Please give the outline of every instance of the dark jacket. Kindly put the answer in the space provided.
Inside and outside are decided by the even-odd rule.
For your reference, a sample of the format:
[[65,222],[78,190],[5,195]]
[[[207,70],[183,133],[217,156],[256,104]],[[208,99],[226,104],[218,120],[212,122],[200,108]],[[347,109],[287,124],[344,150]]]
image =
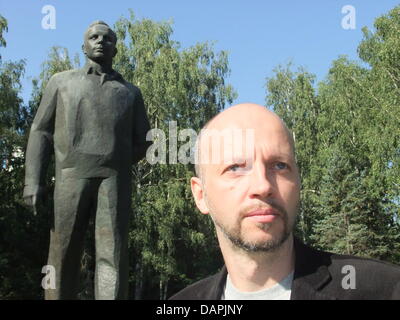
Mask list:
[[51,153],[55,152],[56,173],[68,168],[69,175],[78,178],[110,177],[119,174],[125,175],[130,173],[132,163],[136,162],[145,156],[147,147],[146,135],[150,128],[141,92],[137,87],[125,81],[119,73],[115,71],[99,76],[89,62],[83,69],[71,70],[58,73],[52,76],[44,92],[42,99],[31,128],[26,154],[26,171],[25,180],[26,190],[29,195],[29,190],[44,184],[47,166]]
[[[298,240],[295,240],[295,253],[296,257],[294,278],[292,285],[291,300],[316,300],[371,299],[393,299],[400,300],[400,267],[380,261],[352,256],[334,254],[317,250],[305,245]],[[172,300],[219,300],[224,289],[227,273],[225,265],[221,271],[214,275],[199,281],[187,287],[170,298]],[[346,284],[352,284],[347,279],[354,270],[355,274],[355,289],[349,288],[345,290]]]

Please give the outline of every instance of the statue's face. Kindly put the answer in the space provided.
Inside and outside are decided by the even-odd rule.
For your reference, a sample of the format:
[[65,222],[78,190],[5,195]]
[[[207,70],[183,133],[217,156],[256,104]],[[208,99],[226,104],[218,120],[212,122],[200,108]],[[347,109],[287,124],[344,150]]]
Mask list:
[[116,48],[112,31],[108,27],[104,25],[99,24],[93,26],[86,32],[84,44],[83,48],[84,52],[89,59],[98,62],[98,63],[111,62],[116,53]]

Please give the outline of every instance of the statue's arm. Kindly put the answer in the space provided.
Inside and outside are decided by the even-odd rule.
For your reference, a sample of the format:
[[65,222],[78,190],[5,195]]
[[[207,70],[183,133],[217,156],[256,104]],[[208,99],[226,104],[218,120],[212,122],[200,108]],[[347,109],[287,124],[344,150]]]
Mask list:
[[134,108],[134,119],[133,142],[133,163],[136,163],[145,157],[147,148],[151,143],[150,141],[146,141],[146,136],[149,130],[150,130],[150,126],[147,115],[142,95],[140,89],[138,89],[135,95]]
[[25,168],[25,179],[24,198],[26,203],[35,209],[37,199],[43,194],[45,181],[46,172],[51,155],[53,140],[54,127],[56,106],[57,102],[57,81],[54,75],[50,80],[45,90],[40,104],[32,124],[29,136],[25,159],[26,159]]

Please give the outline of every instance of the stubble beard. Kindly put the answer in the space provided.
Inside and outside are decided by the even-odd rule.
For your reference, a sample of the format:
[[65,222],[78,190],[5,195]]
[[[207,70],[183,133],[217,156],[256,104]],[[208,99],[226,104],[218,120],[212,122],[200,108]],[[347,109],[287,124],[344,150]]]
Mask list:
[[[234,227],[229,228],[216,218],[215,212],[212,205],[207,201],[210,211],[210,215],[215,225],[231,243],[233,247],[243,251],[255,253],[260,252],[273,252],[280,248],[286,241],[292,233],[294,226],[294,222],[289,226],[288,214],[284,208],[270,201],[265,202],[268,206],[273,208],[278,211],[280,215],[277,219],[281,219],[283,224],[283,231],[271,239],[260,242],[250,241],[245,240],[242,231],[242,225],[241,227],[242,218],[238,221]],[[272,223],[259,223],[257,227],[266,231],[272,227]],[[243,210],[239,216],[242,217],[247,210]]]

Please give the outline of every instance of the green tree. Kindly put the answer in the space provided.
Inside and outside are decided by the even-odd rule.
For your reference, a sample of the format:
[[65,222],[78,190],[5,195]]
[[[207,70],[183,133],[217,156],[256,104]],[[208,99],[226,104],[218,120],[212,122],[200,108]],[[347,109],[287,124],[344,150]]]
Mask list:
[[[312,81],[308,81],[307,86],[301,85],[305,72],[294,74],[289,67],[277,69],[276,76],[267,81],[267,104],[272,105],[276,112],[282,116],[295,134],[298,159],[303,179],[300,228],[306,241],[318,247],[332,251],[377,258],[400,263],[399,193],[400,133],[399,128],[400,118],[398,85],[400,57],[398,53],[400,48],[399,32],[400,22],[399,16],[400,7],[396,7],[387,14],[377,19],[375,23],[375,33],[364,29],[364,38],[359,47],[360,58],[370,66],[354,61],[350,61],[344,56],[334,61],[325,80],[319,83],[317,91],[312,85]],[[303,227],[306,220],[308,228]]]
[[371,31],[363,27],[364,38],[358,49],[359,55],[362,60],[370,65],[369,80],[369,86],[364,90],[365,94],[369,96],[375,108],[371,108],[372,115],[375,120],[376,125],[370,127],[368,132],[369,138],[367,142],[372,151],[371,156],[374,160],[373,173],[376,176],[384,177],[386,188],[385,192],[389,200],[391,207],[394,202],[396,208],[390,211],[395,212],[397,221],[399,221],[400,187],[400,132],[399,128],[400,118],[400,44],[400,5],[396,7],[384,15],[376,19],[374,26],[375,30]]
[[[0,297],[10,299],[37,299],[43,296],[40,285],[42,276],[41,269],[46,263],[48,248],[50,222],[52,215],[52,174],[50,169],[47,181],[49,198],[41,208],[40,215],[36,216],[23,204],[22,193],[24,185],[24,155],[30,126],[41,99],[41,93],[51,75],[57,72],[73,68],[66,49],[56,47],[51,49],[48,60],[42,64],[42,72],[38,79],[33,80],[33,90],[31,98],[26,107],[20,95],[21,91],[21,81],[25,68],[25,61],[3,63],[0,59],[0,151],[0,187],[2,191],[0,199]],[[0,45],[5,47],[5,42],[2,36],[3,31],[7,29],[7,21],[0,16]]]
[[302,177],[301,204],[299,211],[299,216],[296,234],[306,242],[310,242],[309,237],[311,233],[313,221],[315,215],[316,199],[319,192],[319,174],[320,168],[317,156],[319,141],[318,117],[320,112],[320,105],[315,92],[314,85],[315,77],[311,74],[301,68],[294,73],[291,69],[292,65],[290,62],[286,67],[280,66],[274,70],[275,76],[267,79],[266,87],[268,94],[266,100],[266,104],[272,108],[285,122],[293,134],[295,142],[296,154],[296,158]]
[[[25,298],[34,299],[40,296],[41,269],[47,244],[46,237],[40,232],[44,219],[35,219],[30,211],[24,207],[22,199],[22,192],[24,184],[24,156],[23,152],[25,147],[28,118],[30,113],[20,96],[21,90],[21,81],[25,68],[25,64],[23,60],[15,62],[3,62],[0,58],[0,187],[1,191],[0,196],[0,299]],[[0,16],[0,46],[5,47],[6,43],[3,38],[3,31],[7,31],[7,21]],[[32,237],[33,233],[37,236]]]
[[[143,160],[134,170],[134,211],[130,236],[130,246],[132,250],[132,291],[135,299],[147,298],[164,299],[188,284],[216,270],[220,266],[221,262],[210,220],[202,218],[197,212],[190,192],[189,179],[193,174],[193,165],[168,163],[177,156],[167,148],[166,163],[151,165]],[[211,45],[205,42],[186,49],[181,49],[179,43],[171,39],[173,30],[171,23],[165,22],[158,23],[147,19],[137,21],[132,12],[129,19],[122,18],[115,24],[119,40],[115,68],[129,81],[139,86],[142,91],[152,126],[165,132],[166,140],[169,147],[174,141],[170,139],[169,129],[172,121],[176,121],[178,133],[183,129],[192,129],[197,131],[214,115],[223,109],[227,103],[231,103],[235,95],[231,86],[225,84],[225,78],[229,72],[226,52],[215,53]],[[188,142],[188,139],[178,146]]]
[[[134,167],[133,215],[131,221],[129,243],[131,255],[131,285],[130,298],[141,299],[164,299],[188,284],[217,270],[222,262],[210,220],[198,214],[191,196],[189,181],[194,169],[192,164],[176,163],[178,154],[168,149],[167,162],[151,165],[145,159]],[[234,99],[235,94],[231,86],[224,84],[229,71],[226,52],[215,53],[211,44],[204,43],[182,50],[179,43],[171,39],[173,30],[171,23],[160,23],[145,19],[140,21],[134,19],[133,13],[129,20],[124,18],[117,21],[115,29],[118,35],[118,51],[113,67],[122,74],[126,80],[138,86],[142,91],[152,126],[165,132],[168,147],[176,138],[170,138],[169,130],[173,120],[177,125],[177,135],[184,129],[199,130],[202,125]],[[47,181],[49,198],[36,218],[22,205],[21,192],[24,182],[23,155],[19,160],[17,180],[15,184],[6,179],[3,185],[16,186],[9,195],[17,198],[23,217],[17,217],[12,213],[1,216],[0,228],[6,230],[2,235],[11,236],[6,241],[7,247],[0,263],[6,283],[1,296],[11,298],[42,298],[42,291],[39,285],[42,277],[41,268],[45,263],[48,250],[48,233],[53,212],[52,195],[54,168],[49,167]],[[7,106],[8,118],[2,115],[2,119],[21,123],[23,130],[14,130],[21,142],[7,144],[7,146],[20,146],[21,150],[25,149],[28,131],[41,99],[43,89],[53,74],[79,66],[79,61],[76,57],[73,62],[65,48],[53,47],[42,67],[41,75],[33,81],[33,92],[27,108],[18,97],[20,86],[19,82],[20,74],[13,79],[15,107],[8,102],[1,105]],[[89,230],[82,265],[83,273],[81,299],[93,299],[94,240],[93,230]],[[9,249],[11,245],[16,243],[16,238],[11,235],[16,230],[22,244],[29,247],[30,255],[26,254],[26,248]],[[10,275],[11,263],[23,262],[23,273]],[[25,290],[15,287],[16,282],[26,282],[27,277],[31,279]],[[17,205],[8,199],[3,202],[13,208]],[[186,141],[179,141],[178,148],[190,141],[186,136]],[[21,108],[25,112],[21,118],[17,117]],[[8,260],[14,254],[15,260]]]
[[[344,248],[338,243],[346,243],[346,252],[359,255],[385,259],[392,257],[394,238],[387,237],[394,232],[393,210],[386,210],[388,199],[384,191],[388,188],[384,166],[377,172],[376,159],[382,157],[378,150],[372,149],[370,132],[376,130],[378,118],[375,105],[368,91],[373,85],[370,81],[369,70],[360,66],[355,62],[348,61],[344,56],[334,62],[326,81],[320,84],[319,95],[323,111],[321,119],[321,123],[325,130],[323,142],[324,147],[320,152],[321,161],[328,164],[324,174],[331,177],[321,183],[322,192],[330,194],[337,200],[334,206],[323,194],[321,198],[321,214],[317,223],[313,237],[317,243],[325,243],[324,247],[333,251],[341,252]],[[320,231],[320,227],[326,223],[327,216],[326,211],[327,207],[330,212],[331,218],[335,216],[339,219],[338,224],[331,222],[330,226],[343,226],[343,234],[337,233],[336,237],[337,243],[326,241],[327,234]],[[348,221],[344,224],[339,224],[339,221]],[[390,146],[386,145],[384,149],[388,150]]]
[[[6,19],[0,14],[0,47],[6,47],[6,42],[3,36],[3,32],[7,32],[8,30],[8,24]],[[1,56],[0,54],[0,58],[1,60]]]

